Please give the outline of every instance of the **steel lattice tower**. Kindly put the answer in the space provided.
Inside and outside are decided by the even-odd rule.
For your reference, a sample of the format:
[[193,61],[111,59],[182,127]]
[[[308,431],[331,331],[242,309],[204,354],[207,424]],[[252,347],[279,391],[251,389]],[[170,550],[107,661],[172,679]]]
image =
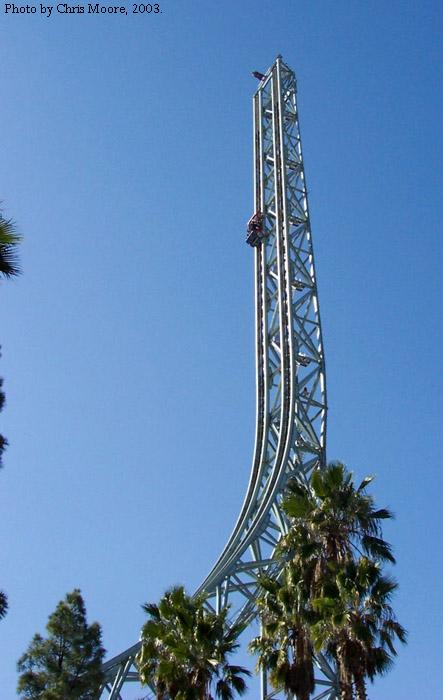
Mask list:
[[[326,400],[325,367],[311,231],[296,97],[297,87],[294,73],[279,56],[265,75],[256,74],[261,80],[253,99],[254,121],[255,213],[248,225],[248,242],[253,246],[255,261],[256,363],[256,435],[251,474],[246,496],[236,525],[220,557],[198,590],[208,593],[207,607],[218,610],[229,604],[231,608],[231,620],[249,622],[254,618],[259,575],[264,572],[278,574],[282,566],[274,557],[276,545],[288,528],[281,506],[281,500],[286,483],[291,476],[308,481],[313,470],[324,466],[326,441]],[[106,682],[102,696],[112,700],[122,700],[123,684],[139,679],[133,662],[140,647],[138,643],[104,664]],[[320,673],[314,698],[333,700],[338,694],[334,671],[321,656],[316,659]],[[277,697],[278,693],[268,692],[266,679],[262,677],[261,700]]]

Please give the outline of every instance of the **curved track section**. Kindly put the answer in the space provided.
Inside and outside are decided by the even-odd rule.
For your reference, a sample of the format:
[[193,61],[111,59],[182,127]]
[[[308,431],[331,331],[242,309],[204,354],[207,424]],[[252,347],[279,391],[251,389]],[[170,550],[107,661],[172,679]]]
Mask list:
[[[216,611],[230,604],[232,620],[248,622],[254,617],[259,575],[265,571],[278,573],[279,565],[274,558],[275,547],[286,530],[286,521],[280,505],[286,482],[292,476],[309,480],[312,470],[325,464],[326,408],[325,367],[309,214],[296,96],[296,78],[279,56],[261,81],[253,99],[254,118],[255,211],[262,215],[262,232],[255,246],[256,380],[257,407],[255,448],[249,485],[237,523],[221,555],[198,590],[208,593],[207,606]],[[123,683],[138,679],[133,660],[139,648],[137,644],[105,664],[109,700],[121,700]],[[318,681],[316,699],[336,697],[334,671],[319,657],[318,664],[323,676]],[[262,684],[262,699],[276,697],[267,693],[265,677]]]

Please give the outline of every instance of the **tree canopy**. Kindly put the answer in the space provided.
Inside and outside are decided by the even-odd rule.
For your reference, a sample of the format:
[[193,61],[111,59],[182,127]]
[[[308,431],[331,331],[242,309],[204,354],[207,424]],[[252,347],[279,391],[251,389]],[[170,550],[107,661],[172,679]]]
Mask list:
[[243,695],[246,690],[244,676],[251,675],[247,669],[229,663],[228,658],[239,646],[237,640],[242,628],[238,626],[229,626],[227,622],[228,608],[217,614],[204,608],[205,596],[189,597],[181,586],[168,590],[158,604],[147,603],[143,607],[149,618],[142,629],[141,638],[142,646],[137,661],[141,682],[155,688],[158,700],[212,700],[212,692],[222,700],[232,700],[236,694]]
[[326,468],[315,471],[309,481],[294,478],[288,485],[282,507],[288,518],[288,532],[280,541],[276,554],[284,560],[282,575],[276,580],[265,578],[261,581],[263,593],[258,600],[258,609],[262,624],[262,633],[249,646],[259,657],[259,665],[269,670],[271,683],[276,687],[295,694],[298,700],[307,700],[314,688],[312,669],[314,652],[321,652],[334,660],[337,666],[341,700],[367,700],[365,679],[387,672],[396,653],[395,641],[406,642],[406,632],[396,619],[390,602],[397,585],[393,579],[383,574],[383,565],[396,563],[390,545],[383,539],[382,522],[393,517],[387,508],[377,508],[367,489],[373,477],[367,477],[358,485],[354,484],[353,476],[342,463],[331,463]]
[[105,651],[101,641],[101,629],[98,623],[87,624],[85,605],[79,589],[75,589],[60,602],[49,618],[46,628],[49,635],[45,638],[38,633],[34,636],[27,650],[18,661],[18,670],[20,674],[18,684],[18,692],[23,700],[97,700],[103,680],[102,663]]

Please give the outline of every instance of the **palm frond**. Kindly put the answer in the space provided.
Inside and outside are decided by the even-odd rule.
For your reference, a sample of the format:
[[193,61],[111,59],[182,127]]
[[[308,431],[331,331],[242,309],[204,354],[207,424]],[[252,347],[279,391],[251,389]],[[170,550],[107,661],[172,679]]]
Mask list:
[[358,494],[359,493],[366,489],[366,488],[374,479],[374,477],[372,476],[368,476],[364,478],[357,489]]
[[0,274],[7,278],[20,274],[20,270],[17,253],[17,246],[21,240],[21,236],[17,233],[15,224],[11,218],[9,220],[2,218],[0,213]]
[[368,553],[370,556],[383,561],[390,561],[391,563],[395,563],[395,558],[392,552],[391,546],[384,540],[378,537],[367,535],[363,535],[361,540],[364,551]]

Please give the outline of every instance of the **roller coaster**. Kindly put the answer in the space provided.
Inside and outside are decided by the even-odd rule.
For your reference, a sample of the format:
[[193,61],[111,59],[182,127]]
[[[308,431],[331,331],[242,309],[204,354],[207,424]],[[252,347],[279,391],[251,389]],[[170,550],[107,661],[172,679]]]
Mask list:
[[[253,250],[255,262],[256,435],[251,473],[246,495],[236,524],[221,555],[196,592],[206,592],[208,608],[217,612],[229,604],[231,621],[249,624],[256,616],[256,600],[259,590],[258,578],[264,573],[278,575],[282,565],[275,557],[276,546],[289,527],[280,504],[286,483],[292,477],[309,481],[312,471],[326,464],[326,432],[327,414],[325,366],[311,230],[297,106],[297,85],[295,75],[279,55],[265,74],[254,73],[259,83],[253,99],[254,157],[254,212],[247,226],[247,242]],[[110,700],[123,700],[126,684],[139,681],[134,659],[140,648],[140,642],[104,663],[105,681],[101,697]],[[322,656],[318,655],[315,700],[336,700],[338,691],[335,671]],[[261,678],[261,700],[276,698],[278,693],[269,688],[264,672]]]

